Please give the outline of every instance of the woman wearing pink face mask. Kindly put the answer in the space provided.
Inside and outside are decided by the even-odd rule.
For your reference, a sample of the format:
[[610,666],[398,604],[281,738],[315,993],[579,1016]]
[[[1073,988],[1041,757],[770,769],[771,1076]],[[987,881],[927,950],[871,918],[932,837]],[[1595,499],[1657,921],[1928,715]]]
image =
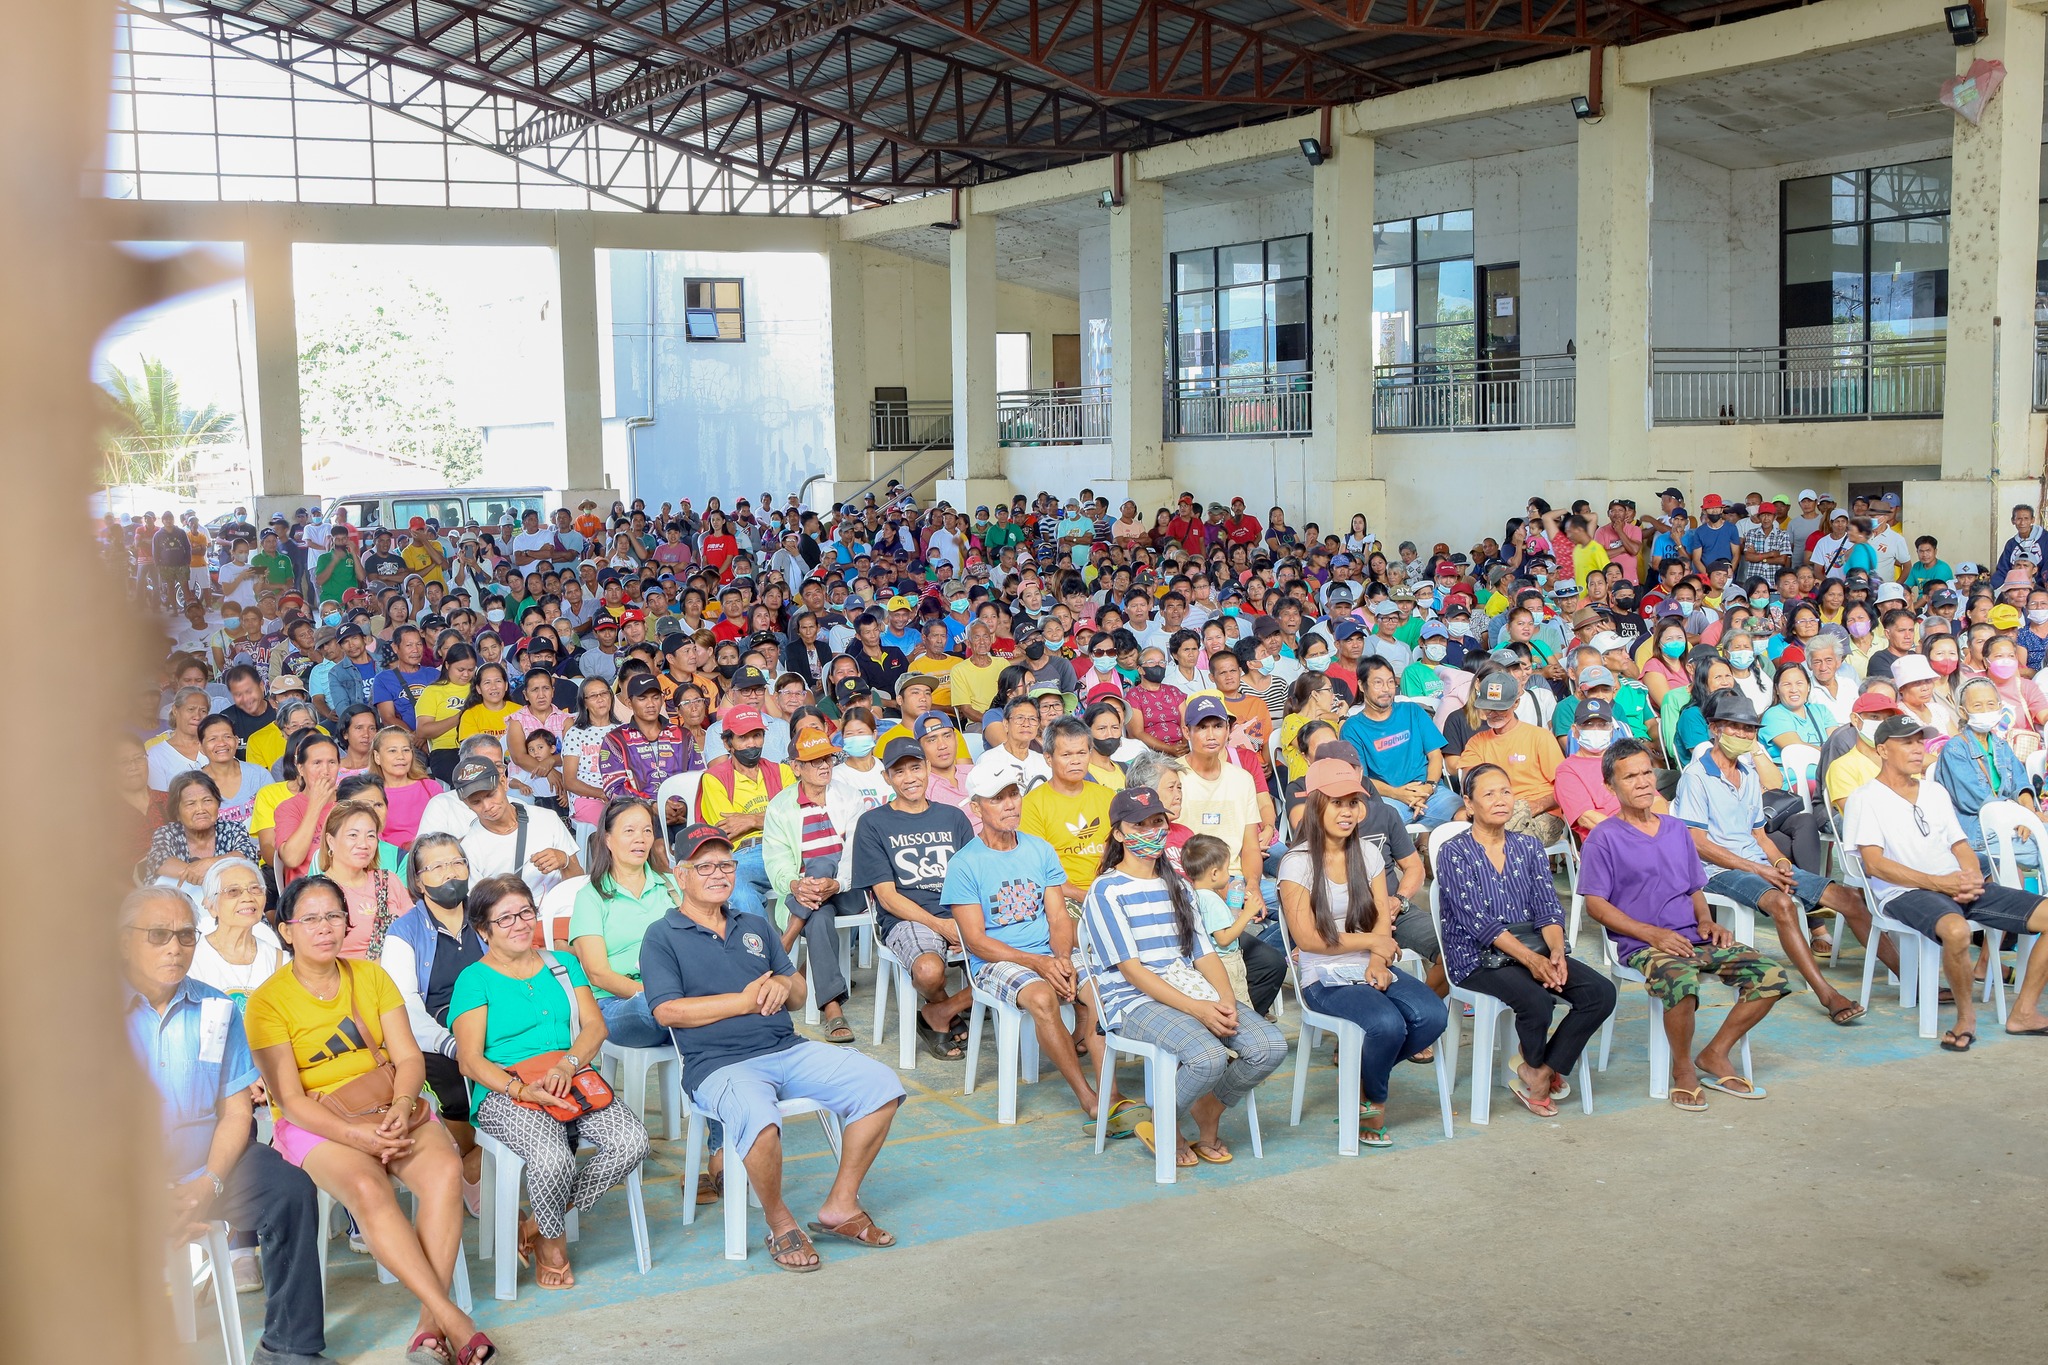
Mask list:
[[1999,635],[1986,642],[1983,648],[1987,673],[1997,687],[2000,696],[2014,719],[2009,733],[2015,740],[2022,734],[2040,735],[2044,721],[2048,721],[2048,697],[2033,680],[2018,677],[2020,662],[2017,643],[2009,636]]

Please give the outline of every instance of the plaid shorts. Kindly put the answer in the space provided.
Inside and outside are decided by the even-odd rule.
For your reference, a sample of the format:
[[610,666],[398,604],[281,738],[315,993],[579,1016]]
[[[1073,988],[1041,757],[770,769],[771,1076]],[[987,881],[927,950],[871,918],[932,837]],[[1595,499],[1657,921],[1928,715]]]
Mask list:
[[1032,983],[1043,981],[1042,977],[1031,969],[1015,962],[992,962],[982,964],[971,973],[974,989],[996,998],[1006,1005],[1015,1006],[1023,989]]
[[924,924],[902,920],[893,927],[884,938],[885,945],[896,959],[907,968],[921,955],[934,954],[944,959],[952,948],[937,931]]
[[1701,975],[1709,973],[1737,989],[1739,1001],[1774,1000],[1791,994],[1798,986],[1780,963],[1740,944],[1721,947],[1700,943],[1689,958],[1667,955],[1647,946],[1630,955],[1626,965],[1646,976],[1645,989],[1668,1008],[1699,998]]

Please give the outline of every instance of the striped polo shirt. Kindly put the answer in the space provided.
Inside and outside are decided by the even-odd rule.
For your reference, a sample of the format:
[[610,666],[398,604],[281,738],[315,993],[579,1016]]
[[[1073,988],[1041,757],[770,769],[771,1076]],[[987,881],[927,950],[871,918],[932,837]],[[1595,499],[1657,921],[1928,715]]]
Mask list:
[[1128,1009],[1150,998],[1126,980],[1116,964],[1134,959],[1154,973],[1164,972],[1177,962],[1196,960],[1213,950],[1198,927],[1193,935],[1193,953],[1183,955],[1174,912],[1162,879],[1139,879],[1114,871],[1097,876],[1085,901],[1083,914],[1094,957],[1082,970],[1095,981],[1101,1000],[1105,1027],[1117,1028]]

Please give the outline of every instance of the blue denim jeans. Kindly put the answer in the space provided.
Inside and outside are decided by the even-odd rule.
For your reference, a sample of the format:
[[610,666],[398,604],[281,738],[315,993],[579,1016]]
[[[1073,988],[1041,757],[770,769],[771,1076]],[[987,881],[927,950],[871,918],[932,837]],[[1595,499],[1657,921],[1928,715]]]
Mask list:
[[1431,793],[1419,818],[1407,803],[1383,797],[1383,801],[1400,816],[1404,824],[1420,824],[1431,830],[1460,816],[1463,811],[1463,798],[1440,782]]
[[737,866],[734,889],[728,901],[728,907],[733,910],[757,915],[767,918],[767,899],[771,889],[764,866],[762,841],[758,840],[736,850],[734,855]]
[[[629,997],[607,997],[598,1002],[608,1031],[608,1041],[622,1047],[659,1047],[671,1045],[671,1036],[668,1030],[654,1021],[646,995],[644,992]],[[709,1120],[707,1150],[716,1151],[723,1144],[723,1127],[715,1117]]]
[[1303,988],[1303,1000],[1312,1011],[1336,1015],[1359,1025],[1364,1031],[1360,1086],[1366,1099],[1376,1104],[1386,1103],[1390,1076],[1394,1065],[1432,1045],[1444,1031],[1449,1020],[1445,1003],[1426,985],[1398,969],[1392,969],[1392,981],[1384,992],[1366,984],[1329,986],[1316,983]]

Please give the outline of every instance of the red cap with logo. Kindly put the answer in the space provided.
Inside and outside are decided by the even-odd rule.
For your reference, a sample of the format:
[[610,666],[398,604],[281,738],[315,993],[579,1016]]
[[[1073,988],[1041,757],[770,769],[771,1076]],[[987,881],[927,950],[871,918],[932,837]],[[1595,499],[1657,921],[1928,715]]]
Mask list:
[[765,730],[765,723],[760,708],[747,706],[733,707],[724,713],[721,719],[721,726],[726,736],[737,736]]

